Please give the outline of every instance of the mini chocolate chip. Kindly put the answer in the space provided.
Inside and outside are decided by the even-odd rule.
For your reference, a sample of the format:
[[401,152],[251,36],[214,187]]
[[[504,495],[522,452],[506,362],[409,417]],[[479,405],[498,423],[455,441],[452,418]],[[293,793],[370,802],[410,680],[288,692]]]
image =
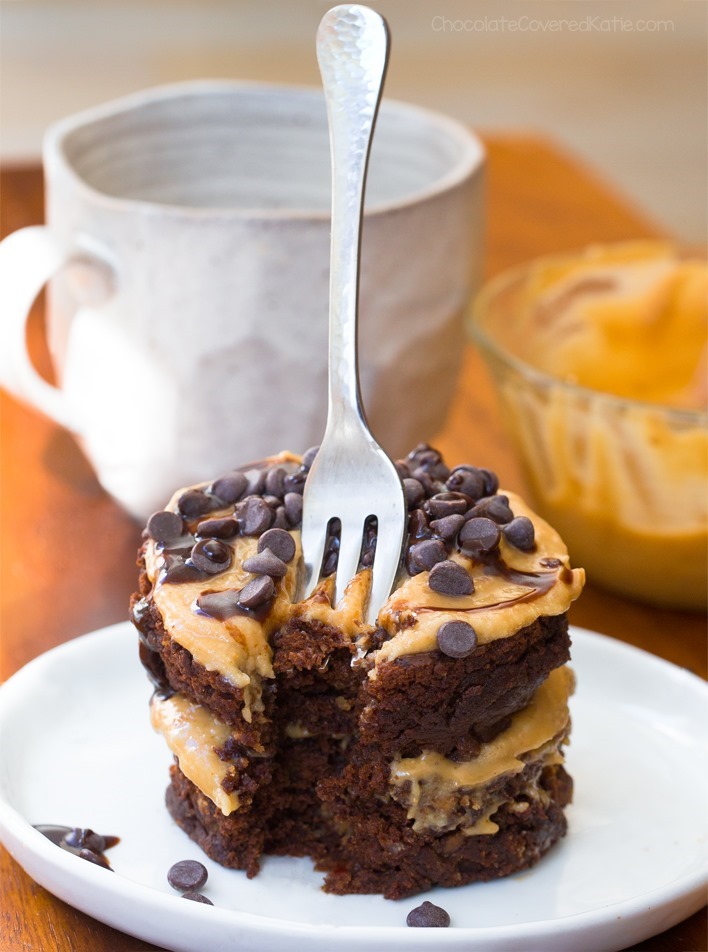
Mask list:
[[427,516],[422,509],[415,509],[410,513],[408,527],[409,533],[409,537],[414,540],[418,540],[430,537],[430,531]]
[[197,890],[204,886],[208,878],[208,871],[202,863],[194,860],[184,860],[173,864],[168,871],[167,876],[167,881],[174,889],[184,891]]
[[451,560],[447,560],[436,563],[431,570],[428,581],[429,587],[434,591],[444,595],[455,596],[463,596],[472,594],[474,590],[473,580],[466,570],[459,564]]
[[416,543],[410,548],[409,557],[409,567],[413,570],[412,574],[416,574],[421,571],[430,570],[437,563],[447,558],[447,552],[443,542],[436,539],[427,539]]
[[417,446],[408,457],[414,463],[416,467],[425,471],[432,479],[443,480],[447,478],[449,474],[449,470],[442,460],[442,456],[439,452],[428,445],[423,443]]
[[302,458],[302,466],[308,469],[311,467],[317,454],[319,450],[319,445],[310,447],[303,455]]
[[228,568],[232,561],[232,551],[230,547],[218,539],[202,539],[192,547],[190,558],[192,563],[200,570],[209,574],[217,574]]
[[413,509],[419,506],[425,498],[425,490],[422,484],[419,480],[412,478],[403,478],[403,486],[407,505],[409,509]]
[[274,513],[264,500],[258,496],[249,496],[236,506],[235,514],[244,535],[256,536],[260,535],[271,526],[274,517]]
[[437,646],[442,653],[450,657],[458,659],[464,658],[471,654],[477,644],[477,636],[473,627],[465,621],[449,621],[440,626],[437,633]]
[[423,468],[417,468],[412,471],[410,478],[413,478],[420,482],[424,490],[427,497],[432,496],[442,488],[440,484],[435,481]]
[[395,467],[401,480],[405,479],[410,477],[410,469],[408,465],[405,460],[398,459],[394,463]]
[[274,467],[267,471],[265,482],[265,492],[270,495],[282,499],[284,492],[284,482],[286,474],[285,470],[281,467]]
[[83,848],[78,853],[79,857],[101,867],[112,871],[111,867],[106,858],[87,848]]
[[261,575],[247,583],[241,591],[239,595],[239,606],[251,609],[259,607],[269,601],[275,593],[275,588],[274,583],[271,577],[266,575]]
[[239,528],[238,522],[232,517],[219,518],[204,520],[199,523],[195,532],[196,536],[203,538],[218,538],[223,539],[232,538],[238,534]]
[[88,828],[73,828],[65,835],[64,840],[67,845],[77,849],[86,848],[96,853],[102,853],[106,848],[106,839],[101,835]]
[[455,537],[465,520],[463,515],[453,514],[431,522],[430,527],[433,532],[445,541],[451,540]]
[[252,495],[262,495],[265,487],[266,471],[261,468],[247,470],[244,474],[247,480],[247,486],[242,498]]
[[531,520],[523,515],[515,518],[502,528],[503,533],[506,540],[513,546],[522,551],[529,552],[534,550],[535,546],[535,533],[533,524]]
[[175,540],[182,534],[184,530],[182,517],[178,514],[170,511],[163,510],[153,513],[148,519],[146,528],[149,535],[153,540],[163,545]]
[[268,549],[285,563],[290,562],[295,555],[296,547],[295,542],[290,533],[283,529],[273,528],[264,533],[258,540],[257,551],[261,552]]
[[204,614],[219,620],[224,620],[240,613],[239,596],[240,592],[233,589],[216,592],[207,592],[202,594],[197,598],[196,603],[199,610]]
[[267,575],[273,578],[281,578],[285,576],[287,572],[287,565],[268,548],[264,548],[255,555],[247,559],[243,563],[243,568],[248,572],[261,575]]
[[301,467],[299,470],[294,473],[287,475],[284,479],[284,493],[297,493],[302,494],[304,486],[308,473],[307,469]]
[[285,507],[281,505],[276,508],[272,527],[274,528],[287,529],[288,523]]
[[508,497],[504,495],[495,495],[481,498],[467,516],[472,517],[483,516],[492,519],[499,524],[505,524],[511,522],[514,517],[508,501]]
[[485,495],[486,491],[486,486],[484,474],[475,467],[461,466],[453,469],[447,480],[446,485],[449,490],[461,492],[465,494],[474,500],[478,499]]
[[183,893],[181,898],[193,901],[204,904],[214,905],[212,901],[201,893],[194,891],[190,891]]
[[496,473],[482,467],[479,471],[482,473],[485,481],[485,495],[490,496],[496,494],[499,488],[499,480]]
[[177,504],[180,511],[183,515],[190,519],[196,518],[212,510],[212,498],[206,494],[201,490],[195,489],[190,489],[180,496]]
[[244,474],[240,472],[235,472],[224,475],[213,482],[209,488],[210,492],[217,496],[227,504],[232,504],[238,501],[242,497],[248,486],[248,480]]
[[302,520],[303,500],[302,495],[297,493],[290,492],[285,494],[284,499],[284,504],[285,512],[288,522],[291,527],[296,527],[300,526]]
[[424,508],[434,519],[456,514],[461,515],[467,511],[469,507],[469,498],[461,493],[448,491],[446,492],[438,493],[426,501]]
[[169,561],[164,572],[159,579],[162,584],[178,584],[191,582],[203,578],[204,574],[196,566],[185,563],[180,557],[173,560]]
[[406,922],[409,927],[448,927],[450,924],[450,915],[442,908],[435,905],[428,901],[424,901],[420,906],[416,907],[409,912],[407,916]]
[[458,543],[461,549],[467,554],[477,556],[489,553],[497,547],[500,539],[500,529],[491,519],[483,517],[474,517],[465,522],[458,535]]

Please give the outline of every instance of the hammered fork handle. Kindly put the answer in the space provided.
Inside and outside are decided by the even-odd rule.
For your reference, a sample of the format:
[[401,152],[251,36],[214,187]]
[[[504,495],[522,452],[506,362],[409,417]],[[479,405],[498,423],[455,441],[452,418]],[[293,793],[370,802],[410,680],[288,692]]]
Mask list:
[[361,229],[368,158],[388,60],[389,35],[385,21],[374,11],[360,5],[342,5],[329,10],[322,19],[317,36],[317,57],[322,76],[329,122],[332,176],[332,220],[329,327],[329,404],[326,433],[332,429],[363,430],[368,434],[360,395],[357,364],[357,331]]

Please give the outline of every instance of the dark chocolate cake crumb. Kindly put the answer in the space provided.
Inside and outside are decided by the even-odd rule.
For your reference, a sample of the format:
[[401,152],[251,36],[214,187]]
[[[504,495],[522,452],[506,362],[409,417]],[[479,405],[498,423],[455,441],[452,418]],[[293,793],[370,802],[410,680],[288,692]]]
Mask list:
[[200,862],[193,860],[183,860],[172,865],[168,871],[167,876],[167,881],[174,889],[186,892],[200,889],[206,884],[208,877],[208,872],[205,866]]
[[437,635],[437,642],[439,650],[444,654],[453,658],[464,658],[471,654],[477,644],[477,635],[472,626],[465,621],[450,621],[443,624],[439,629]]
[[406,924],[410,927],[448,927],[450,924],[450,916],[444,909],[428,901],[424,901],[421,905],[416,907],[409,912],[406,919]]

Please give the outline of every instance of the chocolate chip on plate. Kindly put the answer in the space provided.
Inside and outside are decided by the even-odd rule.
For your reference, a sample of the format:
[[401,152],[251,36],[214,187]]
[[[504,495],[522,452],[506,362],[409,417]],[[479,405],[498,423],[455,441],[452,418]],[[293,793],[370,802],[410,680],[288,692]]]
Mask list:
[[501,535],[498,525],[490,519],[485,517],[473,517],[465,522],[458,535],[458,544],[465,553],[474,556],[485,555],[495,549],[499,542]]
[[185,516],[190,519],[196,518],[212,510],[213,498],[202,491],[198,489],[190,489],[183,493],[179,498],[177,503],[179,511]]
[[435,905],[428,901],[424,901],[420,906],[416,907],[409,912],[407,916],[406,922],[409,927],[448,927],[450,924],[450,916],[443,908]]
[[248,582],[241,591],[239,597],[239,605],[244,608],[253,609],[262,606],[272,598],[275,593],[275,586],[271,577],[266,575],[262,575]]
[[274,513],[265,501],[260,496],[249,496],[236,506],[236,515],[243,534],[251,536],[259,536],[272,525]]
[[182,535],[184,527],[182,517],[177,513],[165,510],[153,513],[148,519],[146,528],[148,533],[153,540],[160,544],[164,545],[178,538]]
[[107,846],[105,837],[87,828],[73,828],[64,836],[64,841],[66,845],[75,849],[80,849],[85,848],[97,853],[103,853]]
[[255,555],[243,561],[243,567],[246,571],[251,573],[270,576],[272,578],[281,578],[285,576],[287,572],[287,566],[283,560],[279,558],[268,548],[264,548]]
[[528,517],[520,516],[515,518],[502,528],[503,534],[507,542],[522,551],[529,552],[534,550],[535,546],[535,530],[532,522]]
[[268,549],[281,560],[286,563],[290,561],[294,557],[296,549],[295,542],[290,533],[285,530],[277,528],[272,528],[267,531],[259,538],[256,551],[261,552]]
[[241,612],[239,601],[240,591],[228,589],[217,592],[207,592],[200,595],[196,600],[197,608],[204,614],[219,620],[225,620]]
[[228,568],[232,561],[232,550],[228,545],[217,539],[202,539],[193,546],[190,556],[191,562],[201,571],[211,574],[217,574]]
[[194,891],[188,891],[183,894],[181,898],[186,899],[200,903],[210,905],[214,905],[212,901],[202,894],[198,892]]
[[447,558],[447,551],[443,542],[435,539],[425,539],[412,545],[409,552],[409,569],[412,570],[412,574],[431,569],[437,563]]
[[206,537],[225,539],[232,538],[239,533],[239,525],[237,520],[232,517],[206,519],[199,523],[196,530],[196,535],[202,538],[208,538]]
[[78,853],[79,857],[101,867],[113,871],[108,861],[104,856],[99,854],[88,848],[83,848]]
[[244,474],[239,472],[235,472],[226,474],[213,482],[209,488],[210,492],[217,496],[227,504],[232,504],[238,501],[243,495],[248,485],[248,480]]
[[193,860],[183,860],[172,865],[168,871],[167,876],[168,883],[175,889],[183,891],[188,891],[197,890],[204,886],[207,881],[208,876],[208,872],[205,866],[200,862]]
[[440,594],[452,596],[463,596],[472,594],[474,590],[474,581],[462,565],[451,560],[445,560],[434,565],[430,572],[428,580],[429,587],[434,591]]
[[464,658],[471,654],[477,644],[477,636],[475,630],[469,623],[462,621],[449,621],[440,626],[437,633],[437,646],[442,653],[453,658]]

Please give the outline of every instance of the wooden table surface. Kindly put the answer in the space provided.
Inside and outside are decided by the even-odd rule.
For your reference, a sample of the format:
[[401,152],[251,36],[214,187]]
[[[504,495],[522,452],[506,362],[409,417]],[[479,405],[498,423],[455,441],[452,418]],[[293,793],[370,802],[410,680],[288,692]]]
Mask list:
[[[83,633],[126,618],[127,599],[135,584],[134,560],[141,529],[102,491],[71,436],[3,394],[0,398],[1,445],[0,474],[0,677],[5,678],[42,651]],[[489,154],[488,242],[487,275],[544,253],[577,248],[589,242],[657,236],[660,232],[598,178],[553,144],[529,136],[487,136]],[[115,931],[64,904],[39,887],[0,848],[0,949],[45,952],[121,952],[154,949],[151,945]],[[705,620],[700,616],[647,608],[589,586],[571,612],[571,621],[634,644],[705,676]],[[503,473],[505,486],[524,492],[523,480],[500,423],[499,411],[488,378],[475,352],[469,347],[454,408],[436,443],[451,464],[474,461]],[[6,168],[0,179],[3,234],[43,220],[42,178],[38,167]],[[635,948],[647,952],[699,952],[706,949],[706,910]],[[33,311],[30,334],[40,368],[48,372],[48,358],[42,344],[42,300]]]

